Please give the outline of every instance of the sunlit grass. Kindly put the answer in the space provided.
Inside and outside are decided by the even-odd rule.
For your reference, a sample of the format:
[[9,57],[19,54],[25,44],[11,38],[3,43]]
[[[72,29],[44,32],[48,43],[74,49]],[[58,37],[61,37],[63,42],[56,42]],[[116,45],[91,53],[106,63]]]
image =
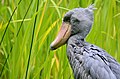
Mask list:
[[35,16],[38,15],[37,20],[34,39],[32,47],[32,51],[30,61],[27,78],[30,79],[73,79],[73,74],[68,61],[66,54],[66,46],[61,47],[55,51],[50,51],[49,47],[51,42],[54,40],[55,36],[56,36],[61,24],[63,15],[69,10],[78,7],[86,7],[94,3],[97,9],[94,13],[94,22],[93,27],[89,35],[87,36],[86,41],[90,43],[92,43],[104,49],[110,54],[117,60],[120,62],[120,21],[120,1],[118,0],[40,0],[38,12],[34,11],[36,10],[37,0],[33,0],[33,1],[27,14],[24,20],[23,24],[17,37],[16,36],[27,10],[31,0],[22,0],[19,6],[18,5],[18,0],[1,0],[0,3],[0,42],[7,25],[11,15],[13,12],[16,6],[18,6],[14,15],[9,25],[4,37],[3,41],[0,46],[0,73],[7,56],[9,53],[9,57],[3,71],[1,78],[4,79],[24,79],[25,77],[28,59],[29,54],[33,28]]

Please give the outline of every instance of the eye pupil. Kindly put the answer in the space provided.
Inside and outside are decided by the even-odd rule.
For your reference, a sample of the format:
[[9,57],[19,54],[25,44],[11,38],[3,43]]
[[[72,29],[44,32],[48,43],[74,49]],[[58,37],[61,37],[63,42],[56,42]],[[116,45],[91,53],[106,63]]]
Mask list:
[[81,22],[77,19],[75,19],[74,22]]
[[74,23],[78,23],[81,22],[77,19],[74,19],[73,22]]
[[79,20],[77,19],[74,21],[79,22]]

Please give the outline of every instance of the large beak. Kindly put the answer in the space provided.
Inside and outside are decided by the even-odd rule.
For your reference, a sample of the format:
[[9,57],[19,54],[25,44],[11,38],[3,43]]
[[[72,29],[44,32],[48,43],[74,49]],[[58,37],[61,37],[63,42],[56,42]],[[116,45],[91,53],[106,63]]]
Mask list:
[[50,48],[52,50],[54,50],[61,46],[65,44],[67,40],[70,36],[71,32],[71,27],[70,23],[66,22],[63,22],[59,32],[55,40],[51,43]]

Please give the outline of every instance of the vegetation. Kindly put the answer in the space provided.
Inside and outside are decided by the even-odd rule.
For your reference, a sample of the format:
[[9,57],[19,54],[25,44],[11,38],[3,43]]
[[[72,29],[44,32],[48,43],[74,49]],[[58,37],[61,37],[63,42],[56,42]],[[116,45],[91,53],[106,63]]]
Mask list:
[[[120,9],[120,0],[21,0],[20,4],[18,0],[1,0],[0,3],[0,43],[1,41],[0,47],[0,78],[5,79],[24,79],[26,74],[27,67],[28,69],[27,79],[74,79],[73,74],[68,61],[66,54],[66,47],[65,45],[54,51],[50,51],[49,47],[51,42],[52,42],[57,34],[61,24],[62,20],[62,18],[67,11],[74,8],[79,7],[86,7],[94,3],[97,9],[94,13],[94,22],[92,31],[90,33],[86,39],[86,41],[94,44],[104,49],[110,54],[117,60],[120,62]],[[10,18],[16,6],[17,6],[16,10],[12,17],[10,21],[10,24],[8,25],[9,21]],[[37,3],[39,3],[38,11],[36,13]],[[28,59],[29,55],[30,57],[29,66],[27,66],[28,64]],[[34,38],[33,37],[33,33],[34,25],[35,25]],[[4,32],[5,34],[3,41],[1,42]],[[29,48],[31,47],[31,46],[32,38],[33,40],[32,49]],[[35,18],[37,14],[36,23],[36,25],[35,22]],[[4,64],[6,60],[7,57],[7,61],[6,64]],[[31,50],[31,56],[30,53],[30,49]],[[6,28],[8,26],[7,30]],[[3,68],[3,73],[2,71]]]

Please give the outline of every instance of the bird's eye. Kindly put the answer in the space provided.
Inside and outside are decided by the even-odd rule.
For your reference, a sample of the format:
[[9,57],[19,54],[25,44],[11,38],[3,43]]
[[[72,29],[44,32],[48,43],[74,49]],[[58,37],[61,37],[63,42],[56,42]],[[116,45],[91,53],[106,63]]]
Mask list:
[[63,21],[66,22],[70,22],[70,17],[64,17]]
[[81,22],[79,21],[81,20],[77,19],[77,17],[71,17],[71,22],[76,24],[77,23]]
[[77,19],[73,20],[76,22],[81,22]]

